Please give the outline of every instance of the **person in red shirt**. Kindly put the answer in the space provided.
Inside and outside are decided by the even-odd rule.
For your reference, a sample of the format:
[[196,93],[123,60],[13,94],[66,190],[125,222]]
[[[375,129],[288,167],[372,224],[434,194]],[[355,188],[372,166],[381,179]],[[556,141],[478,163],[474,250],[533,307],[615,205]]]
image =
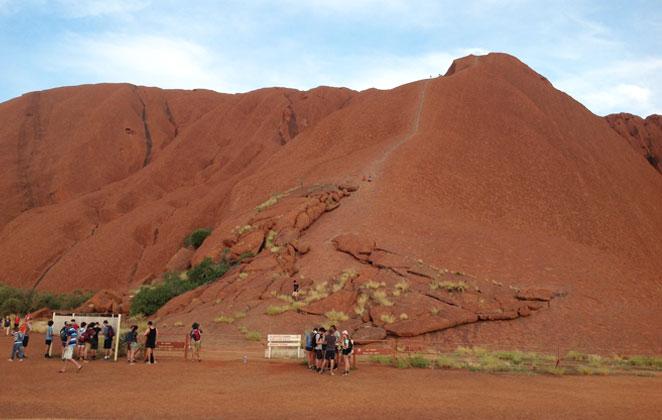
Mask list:
[[18,328],[20,323],[20,316],[17,314],[14,320],[14,328]]

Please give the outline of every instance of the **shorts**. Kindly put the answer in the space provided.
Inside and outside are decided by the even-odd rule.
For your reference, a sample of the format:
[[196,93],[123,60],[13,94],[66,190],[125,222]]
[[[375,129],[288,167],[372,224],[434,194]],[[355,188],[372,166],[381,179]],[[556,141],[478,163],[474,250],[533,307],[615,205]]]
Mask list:
[[316,349],[316,359],[322,360],[324,355],[324,351],[320,349]]
[[134,351],[138,349],[138,347],[139,347],[137,342],[131,342],[130,345],[130,350]]
[[52,341],[52,339],[47,339],[46,341],[45,339],[45,344],[49,346],[51,345]]
[[156,347],[156,343],[151,341],[147,341],[145,345],[145,348],[149,348],[154,349]]
[[346,356],[350,354],[351,354],[351,350],[347,349],[343,349],[342,351],[342,355],[345,356]]
[[74,346],[67,346],[64,351],[63,358],[64,359],[72,359],[73,357],[73,352]]
[[18,328],[19,326],[19,324],[18,323],[14,323],[14,328]]
[[95,341],[90,343],[90,349],[93,350],[98,350],[98,343],[99,345],[98,341]]
[[336,351],[334,350],[327,350],[325,355],[325,359],[328,360],[330,360],[335,359]]
[[24,336],[23,341],[22,340],[23,347],[27,347],[28,345],[29,340],[29,336],[25,335],[27,336]]
[[112,338],[105,338],[104,341],[104,349],[111,349],[112,345]]
[[307,346],[309,347],[305,347],[305,351],[309,351],[307,352],[313,351],[313,347],[311,346]]
[[201,347],[201,343],[202,342],[193,340],[191,343],[192,347],[193,350],[198,351],[199,351]]

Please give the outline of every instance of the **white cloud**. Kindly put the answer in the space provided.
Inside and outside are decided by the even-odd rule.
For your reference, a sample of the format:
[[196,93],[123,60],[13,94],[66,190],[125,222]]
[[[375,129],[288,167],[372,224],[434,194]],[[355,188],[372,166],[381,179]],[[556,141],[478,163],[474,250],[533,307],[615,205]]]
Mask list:
[[220,69],[216,71],[213,55],[206,48],[198,44],[183,40],[147,35],[128,36],[115,34],[108,34],[95,38],[88,38],[70,34],[66,44],[53,60],[58,70],[73,72],[97,81],[128,82],[136,84],[153,85],[166,88],[187,88],[210,87],[218,89],[229,88],[223,82]]
[[143,9],[149,5],[149,1],[139,0],[114,0],[110,1],[106,0],[58,0],[57,2],[66,16],[72,18],[95,17],[107,15],[122,16],[126,16]]

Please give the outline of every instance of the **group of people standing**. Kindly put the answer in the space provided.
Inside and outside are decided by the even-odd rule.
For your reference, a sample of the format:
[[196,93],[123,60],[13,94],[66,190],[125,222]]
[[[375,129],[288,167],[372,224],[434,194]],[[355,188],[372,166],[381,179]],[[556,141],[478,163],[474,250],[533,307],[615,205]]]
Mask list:
[[308,357],[308,369],[314,370],[320,374],[328,370],[331,375],[335,375],[334,371],[341,361],[344,367],[343,376],[349,375],[350,371],[350,361],[349,357],[353,350],[353,343],[347,330],[343,330],[340,334],[335,325],[331,325],[328,331],[323,327],[312,329],[314,330],[306,335],[305,349]]
[[[28,314],[25,319],[25,321],[22,325],[20,322],[21,318],[18,314],[14,319],[14,325],[11,334],[13,337],[13,343],[11,357],[7,360],[12,363],[17,355],[18,355],[20,361],[27,357],[25,350],[28,346],[30,334],[32,330],[32,317]],[[11,324],[11,319],[8,315],[4,320],[4,324],[6,335],[9,335]]]

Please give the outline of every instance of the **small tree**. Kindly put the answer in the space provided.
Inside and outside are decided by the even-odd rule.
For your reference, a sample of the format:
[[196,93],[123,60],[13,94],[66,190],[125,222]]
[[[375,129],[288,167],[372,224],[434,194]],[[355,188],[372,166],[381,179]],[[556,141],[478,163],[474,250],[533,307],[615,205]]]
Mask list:
[[198,249],[204,241],[212,232],[212,228],[205,228],[201,229],[198,229],[194,231],[184,239],[184,246],[187,247],[192,246],[196,249]]

